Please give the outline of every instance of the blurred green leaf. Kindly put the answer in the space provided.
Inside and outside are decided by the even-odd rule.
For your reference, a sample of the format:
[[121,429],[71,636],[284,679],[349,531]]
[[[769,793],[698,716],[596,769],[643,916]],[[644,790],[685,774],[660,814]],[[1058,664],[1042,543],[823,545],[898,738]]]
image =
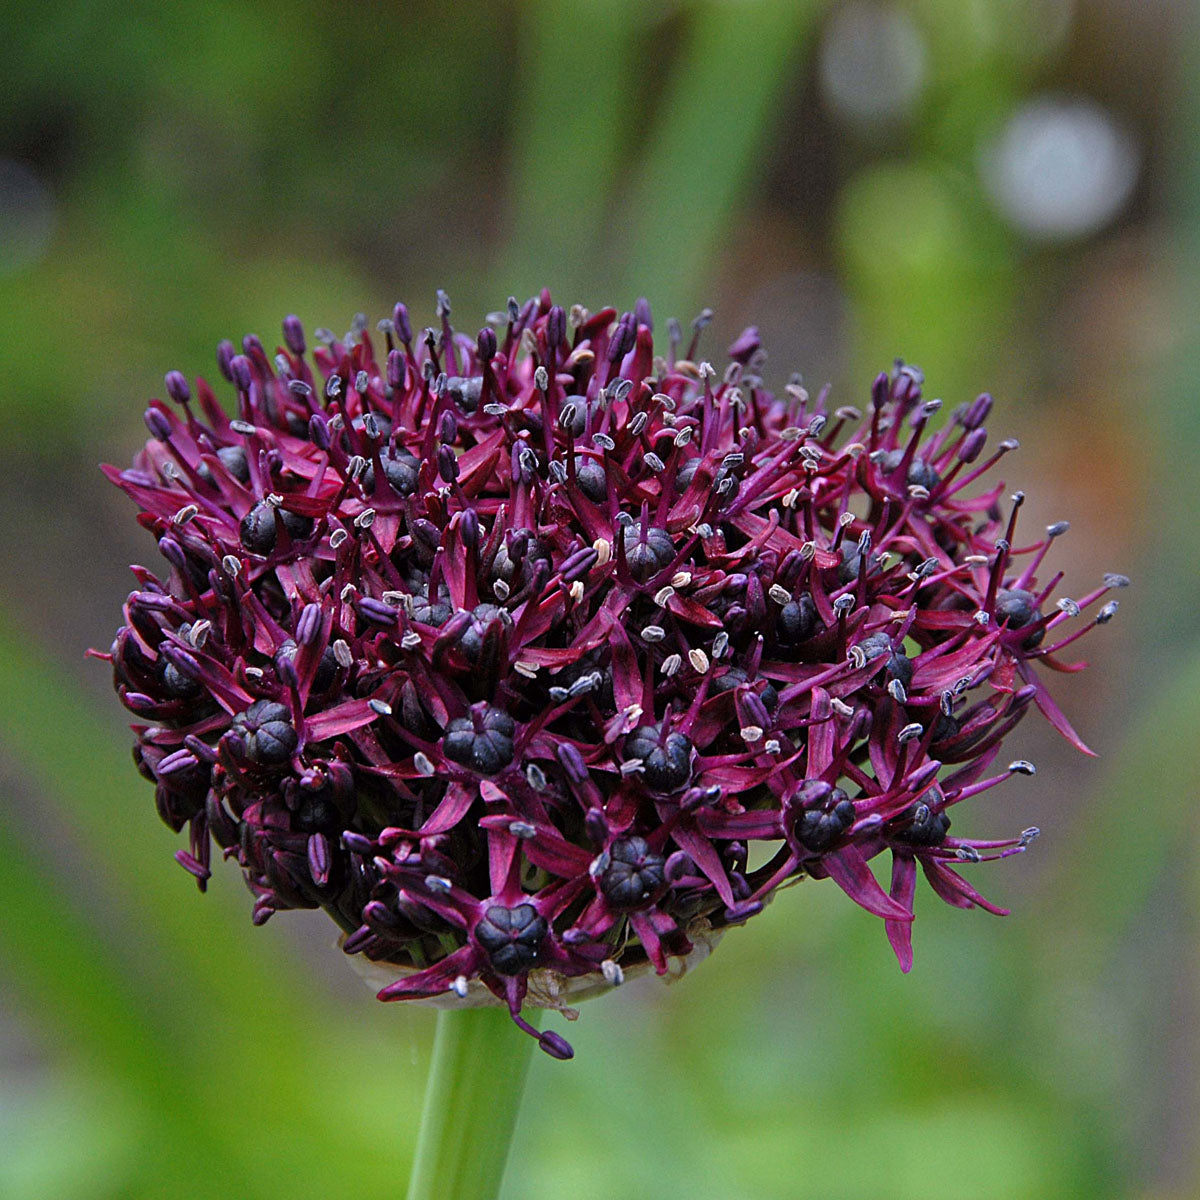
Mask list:
[[628,235],[626,252],[615,262],[614,294],[623,304],[644,293],[664,315],[690,316],[703,301],[703,291],[720,268],[720,251],[742,201],[764,182],[769,168],[763,157],[771,137],[794,118],[777,107],[784,86],[804,51],[824,0],[707,0],[689,7],[689,26],[676,55],[666,93],[656,106],[645,149],[616,226],[619,233]]
[[855,378],[870,378],[897,356],[924,368],[933,392],[957,404],[981,389],[981,380],[990,380],[1005,348],[1005,326],[1011,319],[1018,270],[994,217],[987,211],[974,185],[945,170],[913,162],[895,162],[864,169],[848,183],[840,199],[837,226],[838,245],[854,310],[852,345]]
[[[386,1101],[390,1114],[383,1124],[393,1137],[383,1156],[390,1169],[403,1170],[415,1131],[420,1088],[405,1089],[404,1072],[379,1072],[379,1052],[344,1020],[276,938],[249,925],[246,900],[231,871],[218,872],[208,896],[200,898],[171,859],[172,835],[157,822],[149,789],[132,771],[120,737],[92,716],[87,701],[9,625],[0,638],[0,723],[10,752],[42,789],[37,829],[17,830],[14,813],[0,811],[0,946],[34,1013],[52,1040],[68,1029],[79,1037],[73,1050],[150,1100],[162,1133],[185,1124],[193,1141],[215,1143],[213,1152],[248,1169],[261,1157],[261,1142],[286,1147],[295,1179],[282,1173],[257,1194],[284,1196],[300,1177],[344,1187],[354,1178],[370,1179],[378,1150],[378,1131],[361,1117],[377,1101]],[[77,890],[68,896],[57,890],[42,864],[80,861]],[[331,945],[330,970],[349,970]],[[246,1114],[253,1112],[254,1138],[246,1139]],[[364,988],[362,1010],[373,1004]]]
[[[523,298],[546,286],[565,303],[581,302],[599,308],[608,265],[606,250],[612,222],[613,185],[635,130],[638,50],[653,4],[643,13],[624,0],[586,0],[568,5],[552,0],[530,0],[520,8],[519,71],[511,152],[514,168],[508,203],[512,213],[511,235],[497,274],[498,288]],[[587,30],[587,53],[580,53],[580,28]]]

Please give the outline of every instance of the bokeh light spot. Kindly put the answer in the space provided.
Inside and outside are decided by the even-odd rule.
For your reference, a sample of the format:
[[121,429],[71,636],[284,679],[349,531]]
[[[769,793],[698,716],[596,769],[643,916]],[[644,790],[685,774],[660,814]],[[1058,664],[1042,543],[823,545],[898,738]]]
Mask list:
[[822,94],[832,110],[849,123],[869,128],[901,122],[910,114],[918,98],[926,75],[926,55],[923,40],[907,13],[895,7],[857,0],[838,9],[826,26],[820,52],[820,77]]
[[13,273],[36,263],[43,257],[49,246],[55,226],[55,202],[50,190],[38,175],[25,164],[10,158],[0,158],[0,275]]
[[1136,143],[1105,109],[1091,99],[1045,96],[1036,98],[1017,111],[994,141],[983,148],[980,173],[995,205],[1013,226],[1032,237],[1048,239],[1076,238],[1093,233],[1110,223],[1128,202],[1138,176],[1140,156]]

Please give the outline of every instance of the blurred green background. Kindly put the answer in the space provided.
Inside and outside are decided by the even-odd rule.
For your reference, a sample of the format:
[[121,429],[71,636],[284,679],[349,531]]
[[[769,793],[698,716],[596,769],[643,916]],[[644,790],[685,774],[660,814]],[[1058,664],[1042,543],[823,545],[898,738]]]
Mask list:
[[789,891],[682,985],[633,987],[582,1010],[569,1066],[537,1055],[504,1195],[510,1200],[627,1197],[1015,1200],[1066,1197],[1178,1200],[1200,1194],[1198,871],[1195,830],[1200,649],[1195,613],[1200,279],[1200,41],[1190,0],[525,0],[491,4],[8,0],[0,19],[4,56],[0,145],[0,1198],[42,1200],[400,1195],[408,1173],[433,1024],[426,1009],[376,1005],[333,946],[333,926],[308,913],[250,928],[248,896],[231,868],[199,899],[130,761],[125,721],[86,645],[107,647],[131,582],[125,566],[157,555],[95,463],[125,462],[145,435],[140,413],[170,367],[211,376],[217,339],[255,330],[272,346],[283,314],[344,330],[358,310],[378,319],[403,297],[424,324],[443,286],[463,328],[546,283],[561,301],[626,308],[645,293],[660,320],[716,309],[705,347],[715,357],[746,323],[762,326],[776,385],[794,369],[853,404],[897,354],[920,365],[950,408],[986,387],[1000,399],[992,432],[1022,439],[1007,480],[1030,491],[1031,522],[1073,519],[1057,556],[1077,594],[1110,569],[1135,576],[1117,621],[1085,644],[1094,669],[1056,689],[1100,761],[1076,757],[1033,717],[1009,743],[1041,770],[977,801],[960,820],[973,835],[1043,826],[1035,851],[972,877],[1015,914],[1002,921],[919,898],[915,971],[899,974],[879,925],[820,882]]

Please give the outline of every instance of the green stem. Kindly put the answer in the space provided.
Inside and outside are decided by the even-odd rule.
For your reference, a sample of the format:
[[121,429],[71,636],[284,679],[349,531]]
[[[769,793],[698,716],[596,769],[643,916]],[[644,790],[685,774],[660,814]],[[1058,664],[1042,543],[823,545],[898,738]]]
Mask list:
[[407,1200],[495,1200],[499,1193],[523,1091],[524,1081],[535,1040],[515,1028],[503,1006],[441,1011],[439,1015],[424,1108]]

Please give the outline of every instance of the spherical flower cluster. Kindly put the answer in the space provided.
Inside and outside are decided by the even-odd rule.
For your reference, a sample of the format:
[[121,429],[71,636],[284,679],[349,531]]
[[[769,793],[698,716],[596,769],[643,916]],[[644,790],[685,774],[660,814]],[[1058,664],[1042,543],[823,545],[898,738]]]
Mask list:
[[[1084,749],[1037,674],[1070,642],[1114,614],[1117,575],[1079,599],[1050,599],[1061,578],[1037,579],[1061,523],[1024,545],[1014,530],[1022,495],[976,484],[1015,442],[986,451],[987,394],[939,422],[914,367],[877,377],[862,407],[833,407],[794,380],[775,396],[763,387],[758,332],[741,334],[721,371],[696,356],[702,317],[686,350],[677,323],[656,356],[649,308],[566,312],[545,294],[494,316],[474,340],[453,332],[442,295],[438,325],[415,336],[403,304],[381,325],[382,360],[362,318],[344,339],[321,331],[310,359],[300,321],[289,316],[273,357],[255,336],[218,348],[218,368],[237,398],[231,418],[205,382],[173,372],[145,415],[151,438],[131,469],[105,471],[136,502],[166,564],[158,576],[140,567],[111,654],[118,695],[137,718],[135,758],[165,822],[190,836],[177,858],[205,887],[213,842],[245,871],[256,924],[285,909],[323,907],[343,930],[343,949],[395,971],[380,999],[495,996],[550,1055],[570,1057],[565,1039],[525,1022],[523,1002],[555,1007],[646,967],[659,973],[760,911],[778,888],[801,876],[829,880],[878,917],[907,971],[917,867],[948,904],[996,911],[955,868],[1023,850],[1037,831],[981,842],[951,832],[953,806],[1032,766],[1020,760],[988,774],[1004,738],[1032,705]],[[890,854],[891,887],[881,887],[868,861]]]

